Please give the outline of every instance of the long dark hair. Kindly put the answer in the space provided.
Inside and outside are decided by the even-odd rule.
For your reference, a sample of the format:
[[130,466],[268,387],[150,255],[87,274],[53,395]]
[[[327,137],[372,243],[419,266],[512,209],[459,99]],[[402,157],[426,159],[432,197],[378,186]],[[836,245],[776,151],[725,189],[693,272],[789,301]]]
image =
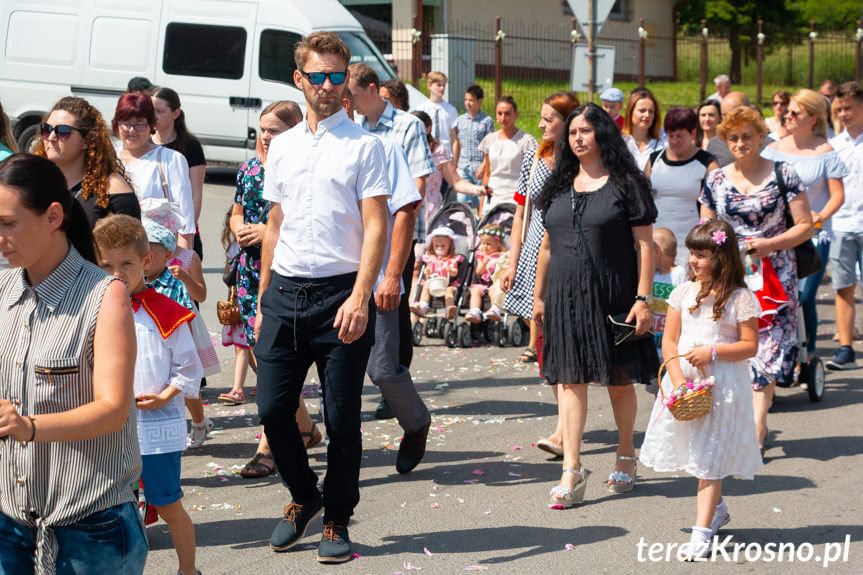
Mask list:
[[580,162],[573,152],[569,142],[569,128],[575,118],[581,116],[593,127],[596,142],[600,150],[601,163],[609,173],[609,182],[615,185],[623,193],[628,205],[632,206],[643,203],[644,194],[650,194],[650,183],[636,164],[623,139],[615,123],[603,109],[591,102],[578,107],[568,116],[564,133],[558,146],[560,151],[555,170],[547,181],[537,202],[537,207],[543,211],[547,210],[553,197],[570,189],[580,169]]
[[67,238],[83,258],[95,264],[96,257],[92,234],[86,214],[80,203],[69,193],[64,175],[56,165],[48,159],[27,153],[18,153],[0,163],[0,183],[17,191],[21,205],[34,213],[43,214],[53,202],[59,203],[63,209],[63,221],[59,229],[66,233]]
[[158,98],[165,101],[172,111],[181,111],[173,123],[177,135],[174,144],[174,149],[185,156],[190,142],[199,140],[187,129],[184,113],[181,108],[181,104],[179,96],[175,90],[165,87],[159,87],[152,92],[151,98]]
[[712,219],[693,228],[686,237],[685,244],[690,251],[703,250],[710,251],[713,276],[702,284],[694,305],[689,310],[692,314],[713,290],[716,295],[713,307],[713,320],[717,321],[721,318],[728,300],[738,288],[745,287],[744,278],[745,272],[739,252],[737,236],[730,224],[721,219]]
[[[417,110],[411,113],[421,121],[422,121],[425,127],[429,128],[433,126],[433,122],[430,116],[424,111]],[[437,147],[440,142],[431,135],[430,131],[427,135],[427,140],[430,150],[434,151]]]
[[712,106],[716,108],[718,116],[718,120],[715,129],[718,128],[719,122],[720,124],[722,120],[721,105],[714,100],[708,99],[701,102],[698,106],[695,111],[697,119],[696,144],[699,148],[702,146],[705,135],[700,123],[700,112],[703,108]]

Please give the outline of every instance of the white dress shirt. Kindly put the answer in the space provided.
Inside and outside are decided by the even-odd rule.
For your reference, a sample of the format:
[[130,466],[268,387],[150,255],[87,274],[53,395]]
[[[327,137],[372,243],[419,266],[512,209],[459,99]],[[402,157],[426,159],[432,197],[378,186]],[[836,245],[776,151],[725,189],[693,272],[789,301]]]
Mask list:
[[167,338],[163,338],[150,314],[142,306],[133,314],[137,340],[137,357],[135,365],[134,392],[136,396],[145,393],[159,394],[170,385],[182,391],[161,408],[152,410],[137,410],[137,428],[141,455],[148,455],[183,451],[186,446],[186,426],[184,398],[198,398],[203,370],[188,323],[181,325]]
[[830,144],[836,151],[848,170],[848,174],[843,178],[844,190],[844,202],[837,212],[831,217],[833,230],[841,232],[861,232],[863,228],[863,132],[853,139],[845,129],[842,133],[829,140]]
[[391,195],[383,144],[379,140],[351,121],[343,109],[318,123],[317,132],[313,134],[306,120],[272,140],[268,154],[263,199],[282,205],[283,218],[271,268],[284,277],[325,278],[358,271],[364,232],[359,202],[367,198]]
[[176,204],[182,224],[179,234],[196,234],[196,227],[188,163],[182,154],[170,149],[160,146],[156,147],[136,160],[125,164],[126,172],[132,182],[134,191],[140,201],[146,198],[165,198],[158,169],[159,150],[161,149],[161,160],[163,172],[167,185],[167,199]]

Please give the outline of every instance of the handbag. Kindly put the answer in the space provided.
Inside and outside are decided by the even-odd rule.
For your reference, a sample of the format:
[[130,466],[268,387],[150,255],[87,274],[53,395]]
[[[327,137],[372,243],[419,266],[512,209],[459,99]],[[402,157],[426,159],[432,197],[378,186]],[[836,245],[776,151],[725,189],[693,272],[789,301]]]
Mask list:
[[[651,339],[655,338],[655,333],[651,328],[639,335],[636,335],[636,325],[625,322],[629,312],[623,312],[616,314],[608,314],[606,317],[609,329],[613,337],[613,342],[615,346],[619,346],[625,343],[631,343],[650,338]],[[595,276],[595,280],[598,284],[601,276],[592,255],[587,240],[583,232],[580,221],[576,216],[575,201],[575,191],[570,187],[572,213],[574,222],[591,264],[591,268]],[[604,306],[607,311],[610,307],[609,302],[605,301]]]
[[[803,242],[794,248],[797,264],[797,273],[798,279],[802,279],[824,270],[824,263],[816,247],[810,238]],[[774,166],[775,174],[779,190],[784,198],[787,194],[787,190],[782,171],[782,166],[783,162],[776,162]],[[786,228],[789,229],[795,224],[790,211],[790,207],[786,198],[785,207],[785,214]]]
[[237,280],[240,257],[240,252],[238,251],[233,257],[228,260],[227,265],[228,269],[223,274],[222,280],[227,287],[232,288],[237,285]]

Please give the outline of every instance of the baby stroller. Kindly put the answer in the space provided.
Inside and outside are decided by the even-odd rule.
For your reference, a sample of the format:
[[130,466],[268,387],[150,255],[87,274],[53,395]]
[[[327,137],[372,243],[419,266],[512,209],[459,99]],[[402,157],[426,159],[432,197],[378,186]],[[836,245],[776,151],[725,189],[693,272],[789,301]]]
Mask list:
[[789,378],[777,380],[777,386],[784,388],[794,388],[805,384],[811,402],[818,402],[822,400],[825,388],[826,371],[823,361],[816,355],[807,361],[801,361],[801,358],[808,358],[808,353],[806,343],[805,327],[802,310],[798,308],[797,352],[798,362],[798,368],[794,370]]
[[[808,359],[805,325],[802,309],[798,305],[797,316],[797,335],[795,344],[797,349],[797,364],[788,377],[783,379],[777,379],[776,386],[784,388],[792,388],[805,385],[811,402],[820,402],[824,395],[826,374],[824,363],[817,355],[813,355],[811,359]],[[744,256],[744,267],[748,269],[750,264]],[[757,286],[750,286],[750,290]]]
[[[436,212],[427,225],[428,233],[440,227],[448,227],[454,234],[455,252],[467,261],[474,248],[476,241],[477,220],[470,206],[464,203],[455,202],[445,204]],[[416,320],[412,327],[412,338],[415,345],[419,345],[423,337],[445,338],[448,328],[454,324],[446,318],[445,307],[445,300],[442,294],[432,293],[429,312],[422,318]],[[455,295],[457,311],[459,307],[471,278],[472,270],[470,266],[462,264],[456,279],[459,283]],[[424,276],[427,265],[423,263],[417,285],[412,300],[418,300],[424,284],[428,281]]]
[[[503,311],[502,300],[497,305],[503,312],[500,320],[484,319],[481,323],[471,324],[457,315],[455,322],[443,333],[448,346],[453,347],[457,345],[468,347],[476,341],[483,339],[488,343],[496,343],[501,346],[511,345],[519,347],[525,345],[530,331],[521,318]],[[492,207],[482,218],[477,227],[477,234],[467,261],[469,270],[468,278],[471,278],[476,267],[476,251],[480,242],[478,232],[485,226],[491,224],[500,225],[509,237],[517,205],[510,203],[503,203]],[[457,303],[458,312],[468,305],[470,290],[465,288]],[[485,294],[482,301],[482,309],[487,310],[492,304],[490,294]]]

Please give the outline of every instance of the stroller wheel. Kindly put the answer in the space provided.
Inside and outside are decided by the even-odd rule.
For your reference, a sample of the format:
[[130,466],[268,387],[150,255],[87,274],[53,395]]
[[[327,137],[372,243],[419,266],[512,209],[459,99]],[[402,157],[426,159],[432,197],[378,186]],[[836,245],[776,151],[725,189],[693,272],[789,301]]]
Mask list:
[[452,348],[456,347],[457,341],[457,333],[456,324],[448,322],[445,327],[444,332],[444,338],[445,342],[448,347]]
[[499,322],[490,321],[486,321],[484,326],[483,333],[485,339],[487,343],[492,344],[496,343],[497,339],[497,334],[499,326]]
[[808,363],[802,363],[800,367],[800,380],[807,384],[807,391],[812,402],[817,402],[822,400],[825,387],[825,369],[823,363],[820,358],[815,357]]
[[447,327],[451,322],[443,318],[437,321],[438,325],[435,336],[437,337],[444,338],[446,331]]
[[466,323],[458,327],[458,342],[461,347],[469,348],[473,340],[471,330],[471,326]]
[[423,335],[423,324],[418,320],[413,323],[412,329],[412,336],[413,343],[416,347],[421,343]]
[[523,347],[526,343],[525,332],[524,325],[520,318],[515,318],[513,322],[509,327],[509,343],[515,347]]
[[428,337],[436,337],[437,323],[437,318],[427,318],[425,322],[425,335]]

